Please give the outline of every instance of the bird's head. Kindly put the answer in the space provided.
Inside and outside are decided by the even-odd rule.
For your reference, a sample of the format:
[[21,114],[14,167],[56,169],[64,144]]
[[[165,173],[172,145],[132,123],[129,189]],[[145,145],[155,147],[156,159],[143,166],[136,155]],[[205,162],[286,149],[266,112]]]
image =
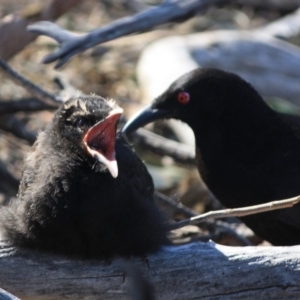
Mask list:
[[80,96],[69,100],[63,103],[56,113],[53,120],[51,128],[52,128],[51,134],[56,136],[51,137],[61,149],[62,152],[66,147],[72,151],[81,155],[86,156],[100,163],[103,167],[107,168],[111,175],[115,178],[118,176],[118,168],[115,156],[115,145],[117,126],[118,122],[123,110],[112,101],[108,101],[101,97],[97,96]]
[[207,122],[212,123],[217,122],[225,111],[239,111],[242,106],[245,110],[252,105],[246,102],[251,99],[252,103],[254,98],[261,102],[260,97],[250,84],[249,84],[237,75],[216,69],[202,69],[198,68],[182,76],[174,82],[171,85],[164,93],[157,98],[148,106],[131,118],[124,127],[122,132],[129,133],[149,123],[159,119],[165,119],[172,118],[179,119],[187,123],[193,127],[192,122]]

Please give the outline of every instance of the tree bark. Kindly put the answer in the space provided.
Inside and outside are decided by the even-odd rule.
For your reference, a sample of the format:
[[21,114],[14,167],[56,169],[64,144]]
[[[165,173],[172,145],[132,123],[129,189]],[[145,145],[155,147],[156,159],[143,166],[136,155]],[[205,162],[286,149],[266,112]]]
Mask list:
[[[150,269],[148,270],[146,264],[139,259],[131,260],[140,267],[145,277],[154,287],[156,299],[243,299],[300,299],[300,246],[286,247],[229,247],[216,244],[212,242],[206,243],[199,242],[182,246],[172,246],[163,248],[159,253],[149,256]],[[131,299],[128,293],[129,282],[126,278],[123,284],[123,275],[119,267],[121,262],[118,258],[109,265],[105,262],[97,261],[85,261],[75,260],[24,250],[17,250],[3,246],[0,249],[0,284],[2,288],[22,299],[94,299]]]

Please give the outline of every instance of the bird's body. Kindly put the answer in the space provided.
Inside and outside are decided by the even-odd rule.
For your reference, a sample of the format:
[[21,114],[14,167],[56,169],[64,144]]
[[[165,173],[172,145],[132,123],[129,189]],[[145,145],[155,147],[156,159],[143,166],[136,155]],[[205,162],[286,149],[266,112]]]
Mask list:
[[[194,131],[196,143],[198,169],[203,179],[209,188],[226,207],[240,207],[264,203],[269,201],[278,200],[300,195],[300,118],[275,112],[265,104],[260,95],[246,82],[236,75],[215,69],[198,69],[181,77],[147,109],[148,115],[143,122],[143,112],[128,125],[125,131],[129,131],[152,120],[163,117],[174,117],[187,123]],[[300,204],[292,208],[253,215],[242,218],[245,223],[259,236],[276,245],[289,245],[300,244]],[[152,117],[149,108],[153,112]]]
[[[9,205],[0,209],[0,226],[8,239],[15,245],[31,247],[74,256],[79,256],[91,258],[110,258],[117,255],[126,256],[135,255],[142,256],[157,250],[160,246],[166,242],[166,233],[162,217],[153,202],[153,195],[154,191],[152,179],[143,164],[120,134],[113,138],[114,151],[107,151],[109,143],[103,139],[110,139],[107,127],[112,124],[106,122],[105,126],[101,125],[113,108],[100,97],[88,97],[67,101],[57,113],[44,132],[40,133],[32,150],[25,161],[22,180],[17,198],[13,199]],[[114,152],[117,163],[117,169],[110,170],[87,152],[101,149],[107,159],[114,162]],[[89,131],[83,130],[83,135],[73,122],[83,118],[88,124]],[[94,133],[91,128],[96,128],[100,126],[104,133]],[[85,136],[87,145],[85,148],[81,139]],[[112,125],[112,132],[116,130],[115,120]],[[117,177],[113,178],[112,174],[118,173]]]

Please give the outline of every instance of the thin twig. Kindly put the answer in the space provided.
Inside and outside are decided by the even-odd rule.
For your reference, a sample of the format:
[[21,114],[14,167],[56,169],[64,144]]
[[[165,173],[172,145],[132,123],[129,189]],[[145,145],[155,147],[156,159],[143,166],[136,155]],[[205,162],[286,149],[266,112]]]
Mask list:
[[36,34],[49,36],[57,41],[60,45],[60,49],[46,56],[42,62],[49,63],[57,61],[55,68],[60,68],[73,56],[99,44],[130,34],[144,32],[151,29],[156,26],[167,23],[177,21],[183,21],[200,12],[204,11],[209,7],[219,4],[231,2],[233,0],[191,0],[187,1],[177,0],[164,0],[162,4],[151,8],[129,17],[122,18],[111,23],[106,26],[94,30],[89,33],[80,35],[75,34],[61,28],[56,24],[46,21],[38,22],[32,25],[28,26],[28,30]]
[[19,111],[26,112],[34,112],[38,111],[47,110],[57,109],[57,105],[51,104],[53,105],[46,104],[40,101],[36,98],[25,98],[18,100],[4,101],[0,101],[0,114],[12,113],[21,112]]
[[154,199],[157,205],[163,209],[163,210],[167,210],[172,212],[172,215],[181,214],[188,218],[194,217],[197,216],[197,212],[192,209],[187,207],[181,203],[173,199],[168,197],[161,193],[157,191],[155,191],[154,195]]
[[0,128],[15,135],[17,137],[27,141],[28,143],[32,144],[35,142],[36,138],[36,133],[29,131],[23,123],[13,115],[9,114],[0,117]]
[[16,84],[20,85],[25,88],[28,92],[35,96],[43,102],[49,105],[53,105],[55,104],[57,105],[62,103],[63,101],[62,97],[54,95],[54,94],[48,92],[26,78],[11,68],[7,62],[0,57],[0,67],[4,73],[10,77]]
[[300,196],[295,197],[283,200],[274,201],[263,204],[245,207],[241,208],[227,209],[209,212],[198,216],[192,217],[189,219],[183,220],[176,223],[170,225],[169,229],[172,230],[184,227],[185,226],[198,224],[209,219],[223,218],[232,217],[240,217],[254,214],[261,213],[274,210],[289,208],[300,202]]

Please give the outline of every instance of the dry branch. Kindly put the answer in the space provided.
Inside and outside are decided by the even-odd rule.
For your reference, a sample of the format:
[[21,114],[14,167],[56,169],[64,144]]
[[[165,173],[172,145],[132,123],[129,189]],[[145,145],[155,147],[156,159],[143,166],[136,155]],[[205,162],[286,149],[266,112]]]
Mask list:
[[4,101],[0,101],[0,114],[12,113],[21,112],[19,111],[26,112],[33,112],[45,110],[49,110],[56,109],[57,105],[53,104],[53,105],[46,104],[40,101],[36,98],[25,98],[18,100]]
[[[113,22],[101,28],[96,29],[89,33],[80,35],[74,34],[50,22],[38,22],[28,27],[29,31],[39,34],[48,36],[56,40],[60,45],[60,49],[44,58],[44,63],[50,63],[58,60],[54,68],[59,68],[65,64],[71,57],[96,45],[102,43],[130,34],[143,32],[151,29],[159,25],[176,21],[183,21],[193,16],[198,13],[205,11],[208,7],[220,4],[235,2],[231,0],[191,0],[187,1],[175,0],[167,0],[156,7],[150,8],[133,16],[123,18]],[[237,2],[252,6],[270,7],[273,9],[279,9],[292,10],[298,8],[300,4],[300,0],[292,0],[283,2],[279,0],[271,0],[263,2],[255,0],[241,0]],[[285,28],[287,23],[294,28],[299,28],[297,20],[298,16],[296,14],[269,29],[269,32],[276,35],[275,29],[280,29],[280,35],[286,32],[286,28],[282,30],[283,22]],[[291,36],[290,31],[287,35]]]
[[63,102],[63,98],[61,97],[48,92],[42,88],[31,81],[24,77],[20,74],[10,67],[8,63],[0,57],[0,66],[1,70],[17,84],[21,86],[27,90],[30,93],[35,96],[43,102],[48,105],[61,104]]
[[[211,243],[198,243],[182,246],[165,247],[155,255],[149,255],[150,270],[147,270],[147,265],[139,260],[133,260],[139,265],[146,277],[154,286],[156,299],[218,299],[222,300],[243,299],[300,299],[300,246],[286,247],[230,247],[222,246]],[[93,261],[78,261],[45,254],[27,251],[15,251],[11,248],[3,247],[0,251],[0,262],[1,266],[0,279],[1,287],[23,299],[38,300],[69,299],[131,299],[128,295],[128,281],[123,282],[118,260],[114,260],[111,265],[103,262]]]
[[132,16],[123,18],[113,22],[106,26],[94,30],[89,33],[81,35],[76,35],[68,31],[61,28],[57,25],[50,22],[39,22],[28,27],[29,31],[37,34],[49,36],[57,41],[60,45],[60,49],[44,58],[44,63],[50,63],[58,60],[54,68],[59,68],[65,64],[71,57],[96,45],[102,43],[130,34],[143,32],[151,29],[156,26],[170,22],[181,20],[182,21],[189,18],[197,13],[202,12],[211,6],[223,3],[231,2],[231,0],[191,0],[187,1],[177,0],[166,0],[160,5],[149,9]]
[[21,121],[17,119],[14,115],[8,114],[0,117],[0,128],[15,135],[17,137],[27,141],[29,144],[33,144],[36,139],[36,134],[28,130]]
[[169,226],[171,230],[180,228],[189,225],[193,225],[198,224],[209,219],[223,218],[234,217],[241,217],[249,215],[271,211],[280,209],[289,208],[295,205],[300,202],[300,196],[295,197],[283,200],[274,201],[258,205],[256,205],[240,208],[236,208],[230,209],[232,208],[221,210],[208,212],[201,215],[192,217],[189,219],[178,222]]

